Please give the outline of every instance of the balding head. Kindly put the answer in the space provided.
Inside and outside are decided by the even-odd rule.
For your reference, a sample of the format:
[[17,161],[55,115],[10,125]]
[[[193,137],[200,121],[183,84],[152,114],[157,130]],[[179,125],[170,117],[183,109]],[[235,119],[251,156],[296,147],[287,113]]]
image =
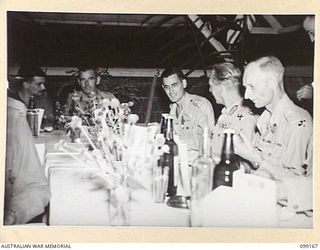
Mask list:
[[243,84],[246,88],[245,94],[245,98],[252,100],[257,108],[268,106],[273,100],[274,96],[279,94],[279,92],[283,92],[283,84],[284,68],[282,64],[278,58],[271,56],[262,57],[248,64],[244,72]]
[[260,71],[269,75],[269,77],[273,77],[277,79],[278,83],[282,83],[284,74],[284,68],[280,60],[277,58],[273,56],[265,56],[267,57],[262,57],[248,64],[247,68],[253,67]]

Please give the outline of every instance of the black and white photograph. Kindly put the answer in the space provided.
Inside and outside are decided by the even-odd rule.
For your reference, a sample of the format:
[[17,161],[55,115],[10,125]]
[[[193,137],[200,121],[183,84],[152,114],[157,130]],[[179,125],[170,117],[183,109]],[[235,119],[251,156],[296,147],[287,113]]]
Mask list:
[[314,229],[313,149],[313,109],[314,75],[315,13],[296,14],[254,14],[246,13],[204,14],[128,13],[56,12],[8,10],[6,14],[7,43],[6,128],[3,223],[6,228],[17,226],[43,227],[70,226],[177,228]]

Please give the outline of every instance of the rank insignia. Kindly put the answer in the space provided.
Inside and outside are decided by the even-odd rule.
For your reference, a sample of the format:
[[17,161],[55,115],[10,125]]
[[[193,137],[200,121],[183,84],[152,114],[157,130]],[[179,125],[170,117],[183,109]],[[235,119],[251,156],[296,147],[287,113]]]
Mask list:
[[243,117],[243,115],[242,114],[238,114],[237,117],[240,121]]
[[301,120],[298,124],[299,128],[300,127],[302,126],[305,127],[306,120]]

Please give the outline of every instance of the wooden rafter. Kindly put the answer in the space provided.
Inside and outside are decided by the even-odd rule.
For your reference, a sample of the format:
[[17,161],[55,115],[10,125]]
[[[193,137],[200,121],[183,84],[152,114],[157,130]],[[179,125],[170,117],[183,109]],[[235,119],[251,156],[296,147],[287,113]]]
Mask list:
[[[210,37],[212,35],[211,32],[206,25],[204,25],[203,21],[197,16],[199,15],[187,15],[194,24],[206,38]],[[217,40],[213,37],[209,40],[209,41],[217,51],[226,51],[226,48]]]
[[283,28],[281,24],[278,21],[273,15],[263,15],[264,19],[269,23],[271,27],[277,31],[282,28]]

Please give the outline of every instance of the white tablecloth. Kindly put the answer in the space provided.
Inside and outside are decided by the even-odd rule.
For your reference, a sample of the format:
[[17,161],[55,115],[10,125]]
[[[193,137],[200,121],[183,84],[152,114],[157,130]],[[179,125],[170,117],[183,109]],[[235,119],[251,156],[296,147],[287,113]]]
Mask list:
[[[50,203],[50,208],[49,221],[50,225],[79,226],[106,226],[110,225],[108,215],[108,201],[109,197],[106,189],[102,187],[101,182],[95,175],[93,169],[81,167],[74,158],[57,152],[57,149],[53,145],[65,136],[62,131],[55,131],[44,136],[46,147],[46,164],[48,171],[52,196]],[[131,191],[131,199],[129,207],[130,219],[130,226],[184,227],[188,227],[191,225],[190,220],[190,210],[169,207],[164,203],[155,203],[152,198],[150,190],[140,189],[136,189]],[[235,193],[227,191],[222,191],[209,194],[212,196],[220,196],[213,199],[219,201],[216,205],[213,200],[211,201],[213,205],[203,212],[199,209],[198,215],[202,215],[207,217],[201,219],[206,221],[198,226],[233,227],[241,227],[241,223],[237,220],[237,213],[233,214],[233,218],[237,223],[232,224],[227,218],[228,214],[232,213],[233,209],[239,213],[242,211],[239,207],[239,200],[236,204]],[[288,228],[312,228],[312,218],[308,217],[303,214],[299,214],[288,220],[278,220],[275,227]],[[244,211],[254,211],[251,206],[256,206],[257,209],[263,209],[259,204],[252,202],[241,206]],[[243,227],[258,225],[258,227],[272,227],[272,223],[261,224],[261,217],[258,224],[253,223],[242,223]],[[279,214],[281,210],[279,206],[275,204],[275,211]],[[264,212],[259,211],[259,215],[268,214],[268,209]],[[211,220],[219,213],[219,219]],[[249,214],[245,218],[251,218]],[[252,208],[246,210],[247,206]],[[39,140],[43,140],[40,135]],[[250,196],[250,192],[246,195]]]

